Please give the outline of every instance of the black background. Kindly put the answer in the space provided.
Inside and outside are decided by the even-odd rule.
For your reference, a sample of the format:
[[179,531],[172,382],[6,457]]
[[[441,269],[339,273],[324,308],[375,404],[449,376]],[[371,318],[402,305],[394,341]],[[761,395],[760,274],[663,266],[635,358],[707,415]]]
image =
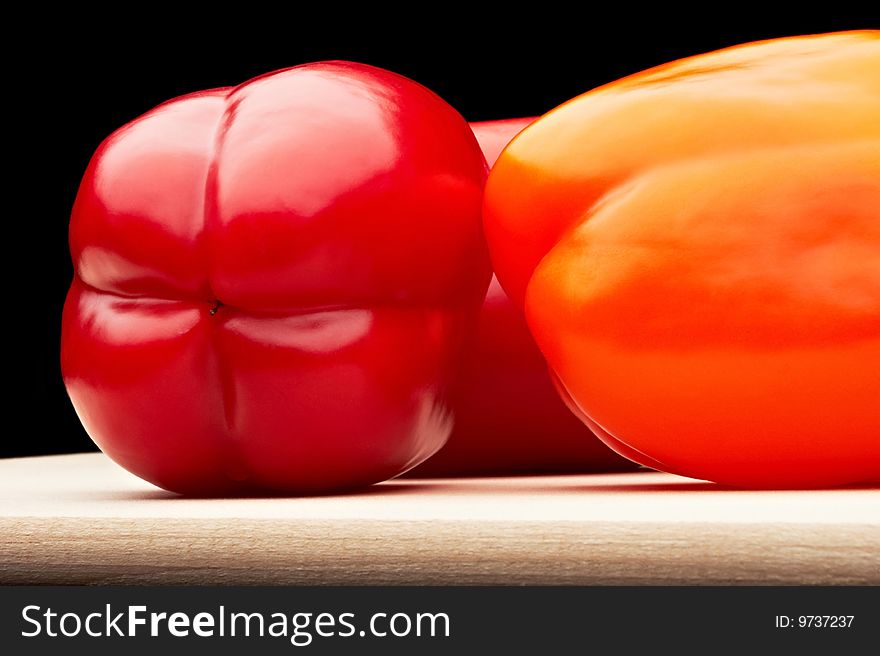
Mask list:
[[835,4],[835,17],[792,16],[777,22],[712,3],[701,13],[646,15],[622,5],[620,17],[597,16],[586,24],[535,5],[530,14],[477,17],[427,5],[420,7],[429,18],[403,17],[405,28],[384,27],[378,9],[355,17],[339,6],[326,17],[266,14],[252,21],[233,17],[223,25],[180,26],[176,15],[144,15],[89,29],[89,16],[54,16],[65,36],[53,36],[24,25],[7,24],[7,30],[23,30],[28,49],[4,61],[7,122],[5,161],[14,168],[4,182],[8,231],[4,251],[6,306],[4,317],[7,356],[5,410],[10,421],[0,443],[0,457],[93,450],[64,392],[58,361],[61,307],[72,273],[67,247],[67,221],[80,177],[92,152],[107,134],[162,101],[197,89],[236,84],[270,70],[323,59],[348,59],[385,67],[414,79],[439,93],[470,121],[541,114],[568,99],[602,83],[674,59],[757,39],[880,26],[880,16],[843,17]]

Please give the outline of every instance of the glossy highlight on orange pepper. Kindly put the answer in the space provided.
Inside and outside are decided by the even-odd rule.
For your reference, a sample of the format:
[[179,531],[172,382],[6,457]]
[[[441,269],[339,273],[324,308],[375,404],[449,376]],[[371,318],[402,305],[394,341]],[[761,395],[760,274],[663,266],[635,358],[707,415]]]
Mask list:
[[638,462],[670,472],[745,487],[806,487],[839,485],[880,479],[880,31],[863,31],[774,40],[745,45],[682,60],[622,79],[569,101],[531,125],[508,146],[490,174],[484,201],[484,220],[495,270],[504,288],[524,309],[531,329],[572,408],[616,451]]
[[448,395],[491,274],[480,222],[480,202],[487,166],[471,130],[459,113],[424,87],[388,71],[353,63],[325,61],[267,74],[234,88],[199,92],[166,102],[113,133],[97,150],[82,181],[71,218],[70,243],[76,274],[65,305],[62,330],[62,369],[67,390],[88,433],[109,456],[135,474],[166,489],[191,494],[222,494],[246,490],[324,492],[369,484],[395,476],[424,460],[444,444],[452,425]]

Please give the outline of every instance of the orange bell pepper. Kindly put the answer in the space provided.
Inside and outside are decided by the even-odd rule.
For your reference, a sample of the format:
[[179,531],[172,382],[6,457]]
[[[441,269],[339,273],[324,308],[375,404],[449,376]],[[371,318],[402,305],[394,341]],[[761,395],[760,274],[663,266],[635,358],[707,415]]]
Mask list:
[[880,31],[863,31],[773,40],[736,47],[671,63],[621,80],[575,98],[532,124],[502,153],[487,182],[484,218],[496,273],[510,296],[523,307],[530,327],[571,406],[614,450],[640,463],[674,473],[744,487],[817,487],[880,479]]

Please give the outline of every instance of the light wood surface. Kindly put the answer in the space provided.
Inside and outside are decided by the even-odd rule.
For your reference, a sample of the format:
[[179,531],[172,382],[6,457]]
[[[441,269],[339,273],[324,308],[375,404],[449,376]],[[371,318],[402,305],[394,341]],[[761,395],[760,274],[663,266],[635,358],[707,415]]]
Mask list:
[[91,584],[744,584],[880,584],[880,489],[865,488],[819,491],[731,491],[698,481],[657,473],[538,477],[391,481],[356,495],[310,498],[186,499],[164,492],[132,476],[98,453],[80,455],[0,460],[0,583]]

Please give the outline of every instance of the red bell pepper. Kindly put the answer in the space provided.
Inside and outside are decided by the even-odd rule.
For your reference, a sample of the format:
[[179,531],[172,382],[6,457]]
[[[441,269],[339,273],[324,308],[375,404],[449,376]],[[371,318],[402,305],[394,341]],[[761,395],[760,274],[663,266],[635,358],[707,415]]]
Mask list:
[[437,451],[452,428],[447,393],[461,356],[462,335],[471,330],[490,276],[480,222],[480,202],[487,167],[467,122],[436,95],[402,76],[364,65],[335,62],[306,65],[262,76],[240,86],[194,93],[165,103],[115,132],[99,147],[84,176],[72,214],[69,240],[76,271],[63,316],[62,365],[67,390],[88,433],[111,458],[137,475],[167,489],[190,494],[214,494],[245,489],[314,492],[370,484],[399,474]]
[[505,119],[470,123],[475,135],[490,168],[492,167],[504,149],[513,138],[536,119],[536,117]]
[[[467,360],[460,384],[454,396],[455,427],[446,445],[435,455],[407,475],[414,476],[440,476],[550,472],[583,472],[627,469],[635,466],[606,447],[561,401],[550,378],[546,363],[529,331],[520,309],[514,306],[494,277],[483,306],[476,338]],[[493,164],[509,141],[535,118],[520,118],[471,124],[489,165]]]

